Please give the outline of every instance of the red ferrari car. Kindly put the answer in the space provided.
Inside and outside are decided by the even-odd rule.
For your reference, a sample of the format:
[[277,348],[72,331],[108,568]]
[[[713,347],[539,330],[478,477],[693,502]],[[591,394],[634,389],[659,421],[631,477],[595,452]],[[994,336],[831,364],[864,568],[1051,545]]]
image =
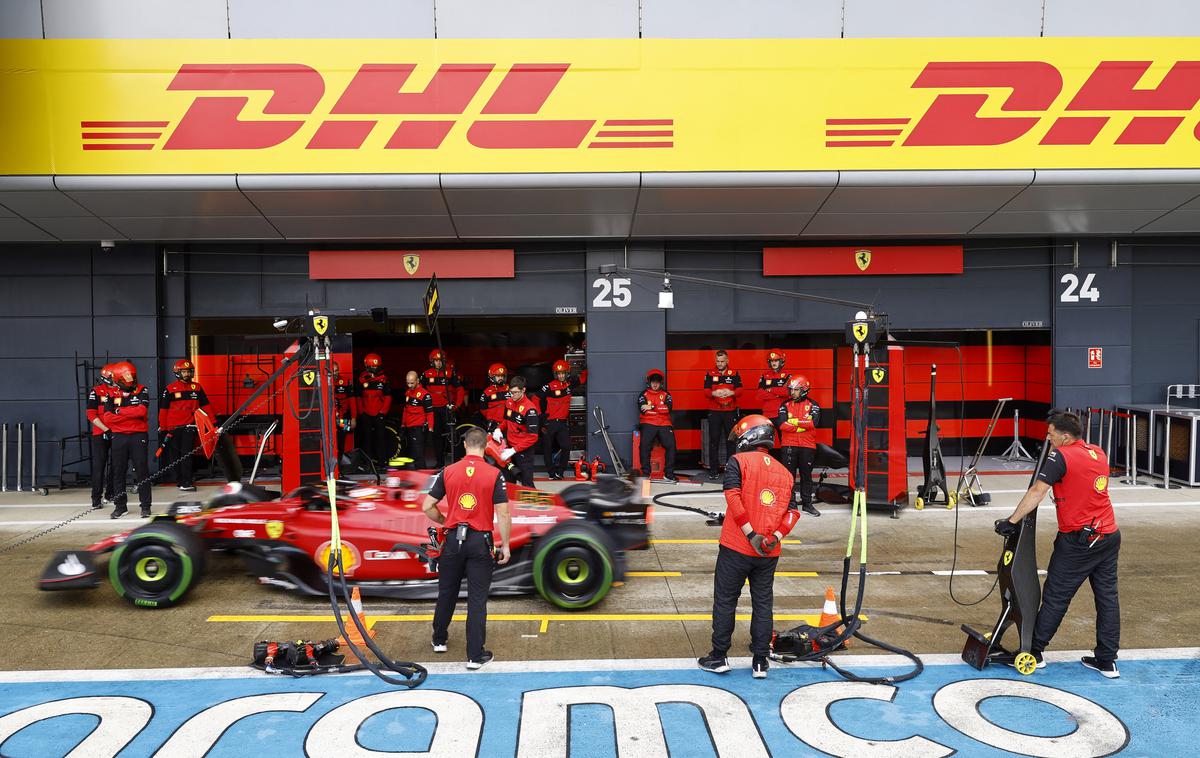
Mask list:
[[[201,578],[210,553],[237,554],[260,583],[312,595],[327,596],[326,568],[330,549],[330,502],[324,487],[303,486],[283,497],[262,488],[234,483],[208,503],[175,503],[168,514],[135,529],[109,537],[78,551],[59,551],[51,560],[38,584],[43,591],[93,588],[101,582],[100,556],[108,555],[107,576],[117,593],[139,607],[164,608],[180,602]],[[496,596],[537,593],[558,607],[581,610],[601,602],[615,582],[624,581],[624,551],[648,547],[651,510],[627,482],[604,476],[594,484],[574,485],[557,494],[508,484],[512,517],[511,562],[496,568],[491,590]],[[419,507],[431,480],[431,472],[407,471],[392,474],[382,483],[339,482],[336,500],[342,545],[342,564],[347,582],[367,595],[405,599],[433,599],[437,596],[435,526]]]

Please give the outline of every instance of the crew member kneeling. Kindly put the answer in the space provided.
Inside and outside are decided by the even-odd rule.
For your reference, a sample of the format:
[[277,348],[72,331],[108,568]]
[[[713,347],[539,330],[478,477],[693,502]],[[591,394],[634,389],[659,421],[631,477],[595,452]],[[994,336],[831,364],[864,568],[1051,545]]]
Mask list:
[[751,634],[752,674],[755,679],[767,677],[773,622],[773,582],[783,539],[792,530],[800,515],[792,501],[793,476],[769,454],[775,438],[775,427],[765,416],[754,414],[738,421],[730,437],[736,440],[736,453],[726,463],[723,486],[727,505],[714,576],[714,594],[712,616],[712,651],[697,662],[703,670],[723,674],[730,670],[726,656],[731,645],[737,603],[744,584],[749,581],[752,604]]
[[1021,519],[1038,507],[1048,490],[1053,488],[1058,527],[1042,593],[1042,603],[1036,618],[1031,651],[1040,669],[1044,665],[1042,653],[1055,634],[1073,598],[1085,579],[1091,581],[1097,617],[1095,654],[1080,659],[1084,666],[1098,671],[1107,678],[1118,678],[1117,661],[1120,637],[1120,622],[1118,592],[1118,557],[1121,540],[1108,491],[1109,462],[1103,450],[1081,440],[1082,431],[1079,417],[1071,413],[1054,413],[1049,420],[1049,439],[1054,448],[1047,456],[1035,482],[1021,499],[1012,515],[995,523],[997,533],[1007,536],[1015,532]]
[[[483,458],[486,434],[477,428],[468,431],[464,439],[465,457],[436,474],[431,488],[423,502],[423,510],[430,519],[445,526],[445,536],[438,564],[438,597],[433,621],[432,646],[435,653],[447,652],[448,629],[465,574],[467,581],[467,613],[466,626],[468,669],[478,669],[493,659],[493,653],[485,649],[487,607],[494,562],[504,566],[510,559],[511,518],[503,480],[498,469],[486,463]],[[493,554],[493,520],[498,524],[500,540],[498,555]],[[443,497],[448,505],[444,517],[436,505]]]

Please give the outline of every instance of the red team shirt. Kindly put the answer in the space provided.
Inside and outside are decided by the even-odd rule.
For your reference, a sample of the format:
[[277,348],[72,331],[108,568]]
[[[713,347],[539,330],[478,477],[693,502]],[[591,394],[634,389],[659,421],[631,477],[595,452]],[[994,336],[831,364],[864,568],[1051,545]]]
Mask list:
[[474,455],[468,455],[459,461],[447,467],[435,476],[429,495],[437,500],[446,502],[445,527],[450,529],[464,522],[473,530],[492,532],[494,523],[494,505],[507,502],[506,490],[500,470]]

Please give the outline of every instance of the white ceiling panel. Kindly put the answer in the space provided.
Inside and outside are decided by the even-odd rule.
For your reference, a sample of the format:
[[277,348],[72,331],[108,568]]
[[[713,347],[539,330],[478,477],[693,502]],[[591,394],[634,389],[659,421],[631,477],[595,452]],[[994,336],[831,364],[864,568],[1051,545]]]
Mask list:
[[446,215],[448,211],[441,191],[440,178],[436,175],[365,175],[349,174],[332,176],[300,175],[242,175],[237,177],[237,185],[259,210],[268,217],[291,216],[435,215]]
[[9,242],[54,242],[55,238],[31,223],[21,218],[0,218],[0,241]]
[[781,213],[643,213],[639,204],[639,211],[634,219],[632,235],[636,237],[655,238],[771,237],[796,237],[812,217],[812,213],[785,214]]
[[1200,233],[1200,209],[1190,210],[1180,209],[1167,214],[1137,229],[1138,233]]
[[614,174],[486,175],[443,175],[442,188],[451,213],[457,218],[461,215],[527,214],[534,215],[561,214],[568,215],[591,214],[632,214],[637,202],[639,175],[635,173]]
[[460,238],[484,239],[495,238],[580,238],[585,237],[608,238],[623,238],[629,236],[632,218],[630,214],[588,214],[556,214],[454,215],[454,223]]
[[173,176],[77,176],[56,178],[57,187],[87,209],[101,217],[135,217],[152,218],[217,216],[221,217],[242,216],[262,217],[260,213],[238,189],[235,177],[231,175]]
[[31,222],[63,241],[85,241],[96,242],[103,239],[124,239],[124,236],[103,220],[90,215],[77,217],[31,218]]

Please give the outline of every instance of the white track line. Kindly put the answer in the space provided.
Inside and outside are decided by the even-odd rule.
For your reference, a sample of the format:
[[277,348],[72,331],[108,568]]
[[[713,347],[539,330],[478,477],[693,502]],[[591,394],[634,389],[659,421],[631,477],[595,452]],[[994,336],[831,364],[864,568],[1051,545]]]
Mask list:
[[[463,662],[422,663],[431,674],[480,676],[492,673],[558,673],[603,671],[694,670],[697,664],[694,658],[662,659],[515,661],[495,661],[479,672],[466,672]],[[270,677],[247,667],[32,671],[0,673],[0,683],[79,682],[213,679],[245,678],[266,679]],[[1147,660],[1200,660],[1200,647],[1142,649],[1120,650],[1120,661]],[[907,664],[907,659],[892,654],[864,655],[837,655],[838,664],[848,667],[877,667]],[[1045,658],[1050,663],[1075,662],[1082,656],[1092,654],[1090,650],[1046,651]],[[963,665],[959,654],[920,654],[925,665]],[[750,665],[751,658],[731,658],[731,663],[739,667]],[[796,663],[785,665],[795,667],[820,668],[821,663]],[[370,676],[370,672],[355,672],[341,676]]]

